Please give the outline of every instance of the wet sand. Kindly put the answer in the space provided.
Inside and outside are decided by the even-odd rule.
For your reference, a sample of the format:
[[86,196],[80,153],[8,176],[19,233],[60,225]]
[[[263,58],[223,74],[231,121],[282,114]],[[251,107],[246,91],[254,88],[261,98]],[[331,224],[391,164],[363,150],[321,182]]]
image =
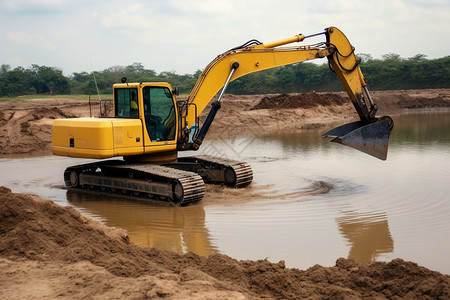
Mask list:
[[190,253],[183,255],[151,248],[140,248],[130,242],[126,233],[122,230],[108,227],[99,222],[83,216],[73,208],[59,206],[50,201],[35,196],[12,193],[8,188],[0,187],[0,281],[2,297],[6,299],[84,299],[88,298],[105,299],[135,299],[156,298],[179,299],[330,299],[391,299],[395,298],[422,299],[448,299],[450,295],[450,276],[429,270],[412,262],[396,259],[388,263],[382,262],[359,264],[351,260],[340,258],[333,267],[313,266],[307,270],[287,269],[283,261],[274,263],[267,260],[249,261],[238,261],[225,255],[215,254],[205,257]]

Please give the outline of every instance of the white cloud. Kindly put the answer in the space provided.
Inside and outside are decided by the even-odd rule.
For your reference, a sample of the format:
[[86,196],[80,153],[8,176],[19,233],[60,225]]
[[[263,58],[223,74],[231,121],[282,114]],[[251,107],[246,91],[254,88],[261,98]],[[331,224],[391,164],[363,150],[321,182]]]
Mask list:
[[32,34],[25,32],[16,31],[14,32],[9,32],[7,35],[8,40],[11,42],[24,45],[25,46],[27,46],[31,44],[35,45],[35,49],[39,48],[50,51],[57,50],[58,47],[50,40],[45,35],[41,34]]
[[0,63],[12,64],[19,61],[25,67],[33,63],[61,67],[65,73],[103,69],[115,65],[125,65],[140,61],[146,67],[158,71],[175,71],[179,73],[192,73],[204,67],[217,55],[252,38],[267,42],[291,36],[300,33],[306,34],[320,31],[331,25],[336,26],[344,32],[359,53],[370,53],[374,58],[392,52],[408,58],[422,52],[430,58],[442,57],[450,54],[450,38],[447,33],[450,17],[450,3],[440,0],[389,0],[367,1],[348,0],[337,5],[336,1],[327,0],[314,2],[297,0],[274,1],[246,0],[215,1],[199,0],[162,0],[125,2],[116,0],[105,1],[37,0],[0,1]]
[[7,0],[4,1],[0,1],[0,6],[3,12],[10,14],[14,14],[35,15],[52,14],[60,12],[63,7],[63,0],[13,0],[15,1]]
[[188,14],[192,14],[201,15],[208,14],[219,15],[231,13],[233,12],[233,5],[236,4],[235,1],[215,0],[216,1],[206,0],[189,1],[181,0],[176,1],[172,1],[171,6],[172,10],[178,11],[178,15]]
[[130,29],[138,29],[147,28],[151,23],[151,19],[145,15],[148,11],[143,9],[142,5],[138,4],[134,4],[134,5],[123,8],[113,12],[112,13],[101,18],[101,22],[106,28],[113,29],[121,29],[125,28]]
[[424,8],[431,7],[449,7],[450,4],[448,0],[408,0],[406,3],[414,5],[420,7]]

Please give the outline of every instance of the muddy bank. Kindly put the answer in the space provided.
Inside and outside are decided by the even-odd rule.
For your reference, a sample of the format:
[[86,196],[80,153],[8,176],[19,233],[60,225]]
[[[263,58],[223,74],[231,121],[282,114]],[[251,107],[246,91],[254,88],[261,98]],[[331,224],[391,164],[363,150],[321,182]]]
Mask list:
[[[222,108],[218,113],[215,121],[211,127],[210,137],[214,137],[236,133],[262,134],[267,131],[288,130],[299,130],[315,128],[328,128],[330,123],[342,123],[349,122],[359,119],[353,105],[345,92],[336,93],[316,93],[261,95],[247,95],[243,96],[227,95],[222,104]],[[378,106],[378,116],[387,115],[394,115],[417,109],[423,110],[450,109],[450,89],[439,89],[435,90],[412,90],[390,91],[377,91],[371,92],[372,97]]]
[[[261,134],[269,130],[292,130],[322,127],[326,124],[341,122],[349,122],[357,119],[357,115],[345,92],[335,93],[263,95],[247,95],[243,96],[225,95],[222,106],[212,126],[207,138],[215,138],[223,136],[235,136],[239,134]],[[15,154],[51,154],[51,129],[53,120],[58,118],[94,116],[99,116],[99,102],[93,99],[90,111],[88,100],[66,99],[38,99],[23,101],[0,101],[0,156]],[[450,109],[450,89],[440,89],[437,90],[379,91],[372,92],[372,96],[379,107],[379,115],[396,114],[413,109]]]
[[106,226],[99,222],[83,216],[71,207],[60,207],[52,202],[35,196],[13,193],[5,187],[0,187],[0,281],[2,297],[7,299],[46,298],[76,299],[87,298],[107,299],[114,298],[140,299],[145,298],[192,299],[297,299],[301,298],[318,299],[359,299],[363,298],[380,299],[406,298],[415,299],[450,299],[450,276],[429,270],[414,263],[396,259],[388,263],[378,262],[366,265],[342,258],[338,259],[333,267],[314,266],[306,270],[287,269],[283,261],[275,263],[266,260],[252,261],[238,261],[225,255],[217,254],[207,257],[201,257],[191,253],[181,255],[151,248],[140,248],[131,243],[124,231]]
[[74,103],[65,103],[72,100],[45,99],[40,100],[16,101],[0,101],[0,155],[17,154],[51,154],[51,138],[53,119],[66,118],[85,116],[89,116],[89,107],[82,102],[77,101]]
[[306,93],[302,94],[283,94],[272,96],[266,96],[261,99],[251,110],[267,109],[284,109],[307,108],[312,108],[320,106],[324,106],[325,107],[334,105],[341,106],[348,102],[348,97],[342,96],[338,94],[329,93],[325,93],[319,94],[313,93],[309,94]]

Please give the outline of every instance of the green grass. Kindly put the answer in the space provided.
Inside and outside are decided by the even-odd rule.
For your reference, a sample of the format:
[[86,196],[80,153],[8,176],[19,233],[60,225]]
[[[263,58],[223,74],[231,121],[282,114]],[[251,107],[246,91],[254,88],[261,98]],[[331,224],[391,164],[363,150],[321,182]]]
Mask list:
[[[58,99],[62,98],[67,99],[83,99],[87,100],[89,99],[89,95],[28,95],[26,96],[2,97],[0,97],[0,101],[24,101],[32,99]],[[100,98],[103,99],[112,99],[114,95],[110,94],[100,94]],[[91,100],[98,100],[98,95],[91,95]]]

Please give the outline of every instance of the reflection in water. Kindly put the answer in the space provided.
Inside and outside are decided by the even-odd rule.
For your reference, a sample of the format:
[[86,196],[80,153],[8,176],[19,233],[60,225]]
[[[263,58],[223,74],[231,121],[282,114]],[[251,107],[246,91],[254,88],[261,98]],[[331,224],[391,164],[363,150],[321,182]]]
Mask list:
[[118,227],[127,230],[129,236],[131,241],[139,246],[148,247],[153,247],[161,249],[170,250],[179,253],[193,252],[199,255],[206,256],[218,252],[215,248],[211,246],[209,234],[205,226],[205,211],[201,204],[184,207],[175,207],[163,205],[150,205],[147,203],[129,200],[125,200],[108,196],[80,191],[67,190],[67,199],[72,206],[89,211],[89,213],[98,216],[109,226]]
[[[356,203],[347,203],[338,205],[336,221],[340,232],[350,245],[348,257],[358,262],[367,263],[375,261],[382,254],[388,254],[393,252],[394,248],[394,243],[390,232],[386,213],[382,213],[366,211],[363,214],[359,209],[353,208]],[[367,193],[366,187],[357,186],[353,183],[340,180],[327,179],[316,183],[320,186],[326,188],[322,194],[327,194],[332,197],[336,197],[354,195],[358,193]],[[311,194],[313,196],[318,194]]]
[[367,263],[375,261],[380,254],[392,253],[394,249],[393,240],[390,233],[386,214],[382,213],[378,214],[374,214],[351,212],[344,212],[345,216],[343,216],[336,218],[339,228],[339,230],[342,234],[349,242],[352,245],[347,258],[353,258],[355,261]]
[[444,144],[448,144],[450,141],[450,113],[445,111],[441,112],[419,113],[406,114],[395,118],[399,121],[396,122],[394,130],[395,134],[390,142],[397,144],[414,143],[425,144],[438,142]]

